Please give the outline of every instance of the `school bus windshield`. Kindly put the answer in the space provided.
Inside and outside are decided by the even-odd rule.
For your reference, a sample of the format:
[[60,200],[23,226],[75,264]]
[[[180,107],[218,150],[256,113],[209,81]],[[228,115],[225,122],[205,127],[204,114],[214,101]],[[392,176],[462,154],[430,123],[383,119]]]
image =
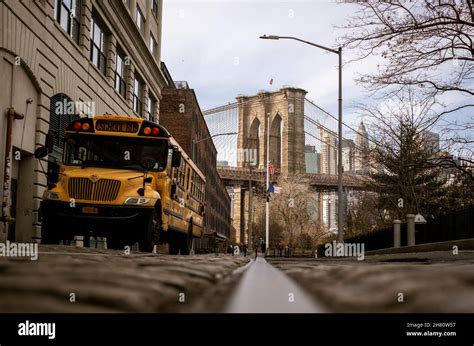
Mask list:
[[144,171],[143,162],[152,159],[155,164],[151,171],[164,171],[166,167],[168,155],[168,141],[164,139],[149,139],[129,137],[99,136],[95,136],[76,134],[71,134],[67,136],[65,145],[64,164],[70,166],[80,166],[127,169],[138,170]]

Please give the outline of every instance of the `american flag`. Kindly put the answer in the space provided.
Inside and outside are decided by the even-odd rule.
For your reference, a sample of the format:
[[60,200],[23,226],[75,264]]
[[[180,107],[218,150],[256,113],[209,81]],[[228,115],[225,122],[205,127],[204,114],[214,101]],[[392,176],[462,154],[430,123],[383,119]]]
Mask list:
[[276,171],[274,166],[270,163],[268,166],[268,170],[269,174],[273,176],[274,174],[275,176]]

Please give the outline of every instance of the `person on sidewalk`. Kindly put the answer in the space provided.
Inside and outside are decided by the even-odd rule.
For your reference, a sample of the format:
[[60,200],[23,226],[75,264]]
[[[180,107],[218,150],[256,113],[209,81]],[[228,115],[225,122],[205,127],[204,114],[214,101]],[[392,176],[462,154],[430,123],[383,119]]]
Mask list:
[[248,248],[246,244],[243,244],[243,249],[244,257],[248,256],[247,255],[247,252]]

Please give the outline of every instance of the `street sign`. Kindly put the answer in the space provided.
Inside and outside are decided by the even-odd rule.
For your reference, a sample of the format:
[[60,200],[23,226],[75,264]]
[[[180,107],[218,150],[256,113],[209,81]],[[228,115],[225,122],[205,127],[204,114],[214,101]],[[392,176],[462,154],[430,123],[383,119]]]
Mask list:
[[416,225],[417,224],[426,224],[427,222],[425,218],[420,214],[418,213],[415,217],[414,221]]

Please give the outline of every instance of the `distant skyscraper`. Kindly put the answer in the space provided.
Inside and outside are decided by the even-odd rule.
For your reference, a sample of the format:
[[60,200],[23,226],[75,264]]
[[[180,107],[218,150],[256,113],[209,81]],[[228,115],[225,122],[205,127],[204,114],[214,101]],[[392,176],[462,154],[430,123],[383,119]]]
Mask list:
[[425,131],[423,134],[425,148],[428,150],[433,154],[435,154],[439,152],[440,148],[439,146],[440,142],[440,137],[438,133]]
[[355,152],[355,145],[353,140],[344,139],[342,143],[342,158],[343,172],[352,172],[354,171],[355,157],[354,158]]
[[358,128],[358,133],[355,140],[355,150],[354,169],[356,173],[364,174],[368,173],[368,158],[369,146],[368,135],[364,124],[362,120]]
[[331,132],[321,129],[321,134],[320,136],[322,141],[321,146],[321,166],[320,164],[321,173],[326,174],[333,174],[333,175],[337,174],[337,133]]
[[321,155],[320,154],[316,152],[316,150],[315,146],[307,145],[305,145],[305,155],[306,173],[320,173],[320,159]]

